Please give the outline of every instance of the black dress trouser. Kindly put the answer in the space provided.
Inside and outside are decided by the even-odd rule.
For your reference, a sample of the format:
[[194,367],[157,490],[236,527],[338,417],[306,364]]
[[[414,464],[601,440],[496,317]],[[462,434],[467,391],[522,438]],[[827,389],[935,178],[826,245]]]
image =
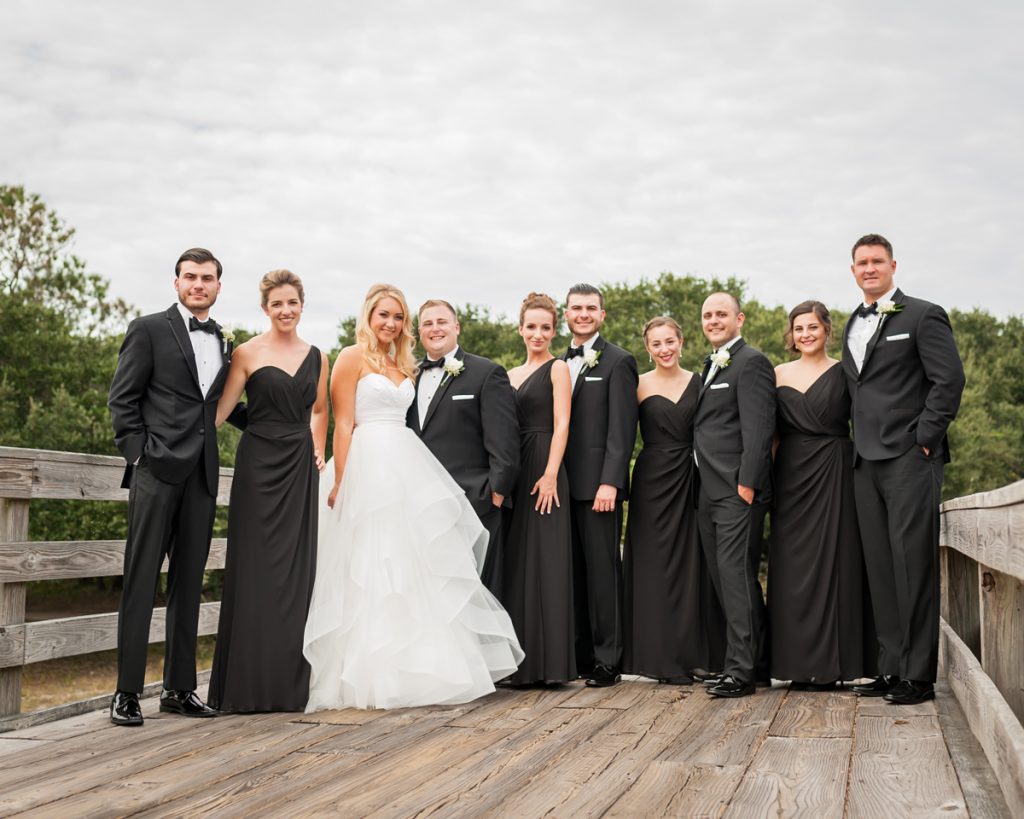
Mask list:
[[939,555],[939,511],[944,464],[941,450],[926,456],[920,447],[915,447],[896,458],[878,461],[859,459],[854,471],[854,488],[868,581],[879,644],[878,672],[882,674],[920,682],[935,682],[938,654],[940,586]]
[[165,556],[169,556],[164,685],[166,689],[191,691],[196,689],[196,645],[203,576],[208,556],[217,500],[207,487],[204,464],[201,458],[184,483],[170,484],[157,479],[147,467],[144,458],[133,470],[129,489],[128,526],[124,565],[124,584],[118,618],[118,690],[141,693],[144,686],[151,620],[160,572]]
[[623,503],[618,501],[614,512],[594,512],[592,500],[573,500],[570,505],[572,538],[574,615],[576,626],[576,662],[580,674],[587,674],[598,664],[617,670],[621,667],[623,646],[622,623],[623,586],[620,541],[623,516]]

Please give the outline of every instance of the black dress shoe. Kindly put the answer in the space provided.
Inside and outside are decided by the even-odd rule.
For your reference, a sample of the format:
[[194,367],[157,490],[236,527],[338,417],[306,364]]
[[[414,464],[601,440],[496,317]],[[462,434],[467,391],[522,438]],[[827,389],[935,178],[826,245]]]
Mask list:
[[718,684],[712,687],[708,688],[708,693],[713,696],[728,698],[737,698],[752,695],[755,691],[755,684],[751,682],[747,682],[741,681],[731,676],[725,675]]
[[586,685],[593,687],[606,687],[614,685],[619,682],[621,678],[618,672],[613,668],[603,665],[598,665],[586,680]]
[[867,683],[852,686],[851,690],[857,695],[869,697],[877,697],[884,696],[890,692],[896,686],[899,681],[895,676],[882,675]]
[[134,726],[143,724],[143,718],[138,694],[118,690],[113,697],[110,709],[110,720],[114,725]]
[[933,683],[927,682],[919,682],[908,680],[900,680],[898,684],[890,691],[884,695],[884,699],[890,703],[900,705],[912,705],[921,703],[935,698]]
[[207,718],[217,716],[217,711],[204,704],[193,691],[169,691],[165,689],[160,696],[159,711],[169,713],[173,713],[188,717]]
[[708,688],[713,687],[722,682],[726,675],[720,672],[716,673],[713,673],[703,677],[700,680],[701,684]]

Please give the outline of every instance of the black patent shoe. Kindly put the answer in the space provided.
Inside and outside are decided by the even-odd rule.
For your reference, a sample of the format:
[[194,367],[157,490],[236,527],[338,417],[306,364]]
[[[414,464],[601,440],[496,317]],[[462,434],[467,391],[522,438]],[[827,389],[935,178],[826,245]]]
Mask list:
[[138,694],[118,690],[112,698],[110,709],[110,720],[114,725],[131,726],[141,725],[144,723]]
[[884,696],[897,686],[899,680],[895,676],[881,675],[872,680],[871,682],[852,686],[851,690],[857,695],[869,697],[879,697]]
[[884,695],[884,699],[890,703],[898,705],[913,705],[934,699],[935,695],[933,685],[928,682],[919,682],[908,680],[901,680],[893,689]]
[[713,687],[721,683],[726,676],[724,673],[715,673],[699,678],[702,685],[708,688]]
[[715,686],[708,688],[708,693],[713,696],[727,698],[737,698],[752,695],[755,691],[755,684],[751,682],[746,682],[739,680],[731,676],[727,675],[722,677],[721,681]]
[[169,691],[164,689],[160,697],[159,711],[167,713],[172,713],[188,717],[207,718],[216,716],[218,712],[204,704],[193,691]]
[[618,672],[611,667],[598,664],[586,680],[586,685],[593,687],[606,687],[614,685],[619,682],[621,678]]

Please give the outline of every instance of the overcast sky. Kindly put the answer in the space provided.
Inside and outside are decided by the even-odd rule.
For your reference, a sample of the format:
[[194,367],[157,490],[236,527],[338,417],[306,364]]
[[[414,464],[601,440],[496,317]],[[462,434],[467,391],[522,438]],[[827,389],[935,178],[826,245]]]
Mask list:
[[2,0],[0,11],[0,181],[36,191],[78,231],[76,251],[124,297],[148,313],[172,303],[173,262],[186,246],[209,246],[225,264],[222,295],[212,314],[222,322],[262,328],[256,282],[267,269],[287,266],[304,277],[307,294],[304,336],[329,348],[339,319],[355,312],[372,282],[387,280],[403,288],[414,306],[427,297],[483,304],[510,315],[528,290],[546,290],[558,298],[575,281],[635,281],[664,271],[742,277],[759,300],[789,305],[811,296],[848,308],[859,296],[849,272],[849,247],[860,234],[877,231],[893,240],[903,289],[951,307],[982,306],[999,315],[1024,313],[1022,214],[1024,167],[1024,2],[742,3],[702,1],[558,2],[201,2],[151,3]]

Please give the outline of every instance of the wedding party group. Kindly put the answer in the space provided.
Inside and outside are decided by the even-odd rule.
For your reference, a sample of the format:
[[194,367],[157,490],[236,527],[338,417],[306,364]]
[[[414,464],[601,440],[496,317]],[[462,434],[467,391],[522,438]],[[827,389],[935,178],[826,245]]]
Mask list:
[[[405,707],[469,702],[502,686],[617,685],[625,672],[670,685],[702,685],[711,697],[744,697],[777,679],[801,690],[828,690],[849,682],[857,694],[909,706],[934,697],[939,637],[939,504],[949,436],[964,389],[964,372],[946,311],[897,288],[892,245],[871,233],[853,244],[851,271],[862,298],[841,333],[841,361],[828,354],[834,328],[826,305],[809,299],[790,310],[785,342],[794,360],[775,366],[743,338],[745,315],[734,294],[710,293],[698,317],[710,351],[700,374],[679,365],[684,336],[676,318],[657,315],[638,330],[653,366],[641,376],[635,357],[601,333],[606,314],[602,292],[588,283],[572,286],[561,306],[545,293],[529,293],[518,314],[525,360],[510,371],[461,347],[458,311],[447,301],[431,298],[413,314],[399,288],[373,285],[357,316],[354,341],[334,361],[297,334],[306,299],[301,277],[285,269],[268,272],[258,284],[268,329],[240,345],[209,316],[221,288],[222,265],[208,249],[190,248],[176,261],[172,307],[130,322],[108,397],[116,443],[127,462],[123,485],[129,492],[123,592],[118,621],[118,681],[109,716],[117,725],[140,725],[150,626],[162,564],[167,560],[166,645],[160,711],[194,718],[233,713]],[[196,652],[202,586],[214,522],[219,476],[217,428],[226,421],[242,429],[231,486],[222,603],[207,702],[197,693]],[[558,356],[550,349],[564,320],[572,339]],[[766,518],[769,524],[766,597],[760,581]],[[330,416],[334,424],[330,459],[325,458]]]

